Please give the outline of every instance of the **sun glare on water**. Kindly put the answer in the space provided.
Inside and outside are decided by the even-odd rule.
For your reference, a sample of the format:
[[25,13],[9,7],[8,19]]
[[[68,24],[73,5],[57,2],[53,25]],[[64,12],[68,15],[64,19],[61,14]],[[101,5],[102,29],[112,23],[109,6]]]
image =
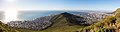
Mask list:
[[5,21],[8,22],[17,20],[17,11],[15,10],[6,10],[5,13]]
[[17,11],[15,5],[16,0],[4,0],[6,6],[5,6],[4,10],[5,14],[4,14],[5,16],[5,20],[4,20],[6,24],[8,22],[17,20]]

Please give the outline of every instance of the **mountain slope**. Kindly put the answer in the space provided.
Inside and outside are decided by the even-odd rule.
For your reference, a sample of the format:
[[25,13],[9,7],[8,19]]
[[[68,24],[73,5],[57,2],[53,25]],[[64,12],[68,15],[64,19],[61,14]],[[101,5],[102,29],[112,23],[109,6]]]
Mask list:
[[[44,30],[42,32],[75,32],[78,29],[85,26],[80,26],[79,24],[81,24],[79,22],[76,22],[76,20],[75,19],[73,19],[73,17],[79,17],[71,14],[72,14],[66,13],[67,12],[55,16],[51,20],[53,22],[52,26],[47,29]],[[72,17],[72,16],[74,16]],[[82,17],[81,17],[82,18]]]
[[103,20],[90,26],[83,28],[77,31],[82,32],[120,32],[120,8],[118,9],[117,9],[115,13],[113,13],[115,14],[107,17]]
[[18,31],[13,29],[6,25],[0,21],[0,32],[20,32]]
[[43,30],[36,30],[22,29],[16,29],[19,30],[21,32],[32,32],[30,31],[35,32],[76,32],[78,28],[79,29],[83,27],[88,26],[86,22],[85,24],[86,21],[84,21],[84,18],[79,16],[73,15],[66,12],[53,16],[50,20],[51,23],[52,21],[52,24],[48,27]]
[[[18,28],[13,28],[21,32],[78,32],[77,30],[85,27],[91,25],[91,24],[88,23],[95,23],[90,21],[86,21],[86,18],[85,17],[77,16],[77,15],[74,15],[66,12],[60,14],[52,16],[52,19],[51,16],[50,17],[42,17],[42,18],[35,19],[34,21],[25,21],[25,22],[21,22],[21,21],[20,22],[19,21],[18,22],[16,21],[8,23],[8,25],[12,26],[13,25],[13,27],[18,27]],[[39,27],[39,28],[37,28],[37,31],[36,28],[33,29],[26,29],[25,27],[27,27],[27,26],[31,28],[33,28],[33,27]],[[47,24],[43,22],[46,22],[51,24]],[[40,30],[38,30],[39,28],[42,28],[42,30],[40,29]],[[45,19],[48,19],[48,20],[45,20]],[[37,25],[37,26],[34,26],[34,25]],[[43,20],[42,22],[41,20]],[[40,23],[42,23],[41,25]],[[39,23],[39,22],[41,22]],[[22,24],[21,24],[22,23]],[[17,24],[17,25],[16,25]],[[26,25],[27,24],[27,25]],[[39,25],[38,24],[39,24]],[[47,25],[47,26],[46,26]],[[43,29],[44,28],[44,29]]]
[[[56,15],[53,17],[52,18],[50,21],[52,22],[51,26],[50,26],[43,30],[42,31],[38,30],[37,31],[35,30],[31,30],[23,29],[19,29],[19,31],[24,32],[32,32],[30,31],[35,32],[73,32],[77,31],[77,29],[81,28],[86,26],[87,25],[83,22],[82,18],[83,19],[85,18],[82,17],[73,15],[66,12],[58,15]],[[82,20],[78,20],[74,18],[80,18]],[[84,24],[86,25],[84,25],[82,24]]]

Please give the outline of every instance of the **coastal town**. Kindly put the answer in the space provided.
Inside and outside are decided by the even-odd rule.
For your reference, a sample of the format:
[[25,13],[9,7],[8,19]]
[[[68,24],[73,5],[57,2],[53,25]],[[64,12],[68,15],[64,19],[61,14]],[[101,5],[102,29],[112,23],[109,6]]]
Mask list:
[[[7,25],[8,25],[12,27],[23,28],[28,29],[41,30],[46,28],[52,25],[53,24],[51,20],[54,16],[57,16],[55,15],[49,15],[51,16],[46,16],[37,18],[31,21],[27,20],[23,21],[12,21],[7,23]],[[73,13],[69,13],[68,14],[76,15],[74,16],[70,16],[68,15],[68,16],[72,18],[70,19],[77,19],[78,22],[82,22],[77,24],[92,24],[99,21],[103,19],[107,16],[108,16],[113,14],[102,13],[90,12],[86,13],[84,12],[82,13],[75,14]],[[76,16],[78,16],[83,18],[77,18]],[[67,13],[68,12],[65,12],[65,13],[62,13],[60,14],[64,14],[67,15],[65,14],[66,13]],[[60,15],[59,13],[58,15]],[[83,23],[83,21],[84,21],[84,22]]]

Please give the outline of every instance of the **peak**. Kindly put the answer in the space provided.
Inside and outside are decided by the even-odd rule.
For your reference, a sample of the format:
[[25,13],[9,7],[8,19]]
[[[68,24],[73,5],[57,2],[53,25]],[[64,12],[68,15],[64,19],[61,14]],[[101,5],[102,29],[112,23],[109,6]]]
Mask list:
[[67,12],[63,12],[63,13],[60,14],[63,15],[73,15]]
[[65,13],[61,13],[60,15],[64,15],[65,17],[72,16],[76,16],[67,12],[63,12]]
[[63,14],[71,14],[67,12],[63,12],[65,13],[60,13]]

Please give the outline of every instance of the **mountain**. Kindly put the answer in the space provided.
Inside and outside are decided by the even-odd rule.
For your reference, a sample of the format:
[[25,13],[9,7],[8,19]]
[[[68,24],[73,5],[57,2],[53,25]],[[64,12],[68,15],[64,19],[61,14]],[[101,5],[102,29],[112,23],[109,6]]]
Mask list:
[[43,32],[80,32],[76,30],[81,29],[90,25],[92,25],[88,23],[95,23],[93,22],[95,21],[91,22],[85,19],[90,19],[88,18],[87,18],[75,15],[65,12],[63,13],[62,13],[58,15],[54,16],[55,17],[50,20],[53,22],[52,26],[42,31]]
[[[45,17],[36,18],[35,20],[32,21],[11,21],[11,22],[7,23],[8,25],[12,27],[17,27],[17,28],[27,28],[27,29],[41,30],[46,28],[50,26],[54,26],[54,23],[66,22],[65,25],[67,24],[67,25],[90,25],[84,22],[88,22],[84,20],[84,18],[79,16],[76,16],[77,15],[70,14],[66,12],[57,15],[54,15],[54,16],[45,16]],[[61,20],[64,20],[64,21],[61,21]],[[60,22],[58,22],[59,20]],[[57,21],[57,22],[56,21]],[[61,24],[62,24],[62,23]]]
[[[57,15],[46,16],[34,19],[35,20],[29,21],[12,21],[6,24],[8,25],[15,28],[21,28],[19,29],[15,29],[20,31],[23,32],[28,32],[32,31],[39,32],[39,31],[43,32],[49,32],[47,31],[52,32],[73,32],[78,31],[76,30],[90,25],[99,21],[101,21],[97,19],[103,19],[103,18],[105,14],[100,13],[102,14],[93,13],[89,13],[91,14],[87,13],[83,14],[85,13],[83,12],[79,14],[80,13],[75,14],[67,13],[69,12],[65,12]],[[65,31],[60,31],[63,30]],[[38,31],[36,31],[37,29]],[[74,11],[74,13],[75,13],[75,12]],[[78,14],[78,15],[77,16],[77,14]],[[43,31],[41,31],[41,30],[42,30]]]
[[[120,32],[120,8],[118,9],[110,15],[107,15],[105,18],[101,17],[101,14],[96,13],[90,14],[92,13],[88,14],[84,14],[84,13],[79,15],[78,13],[74,14],[66,12],[56,15],[47,16],[38,18],[34,19],[36,20],[28,21],[12,21],[8,23],[7,24],[7,25],[1,22],[0,23],[0,32]],[[92,21],[87,19],[98,20],[96,21]],[[106,15],[102,13],[102,17],[103,16]],[[98,21],[99,20],[96,19],[103,19]],[[95,16],[100,15],[97,17]],[[84,15],[86,16],[83,16]]]
[[[60,14],[53,17],[51,20],[53,24],[52,24],[52,26],[49,27],[50,27],[40,32],[75,32],[78,29],[83,26],[82,25],[80,26],[80,24],[85,22],[82,22],[83,17],[78,17],[78,16],[73,15],[66,12]],[[81,21],[79,21],[76,19],[75,18],[81,18]],[[74,19],[73,18],[74,18]]]

